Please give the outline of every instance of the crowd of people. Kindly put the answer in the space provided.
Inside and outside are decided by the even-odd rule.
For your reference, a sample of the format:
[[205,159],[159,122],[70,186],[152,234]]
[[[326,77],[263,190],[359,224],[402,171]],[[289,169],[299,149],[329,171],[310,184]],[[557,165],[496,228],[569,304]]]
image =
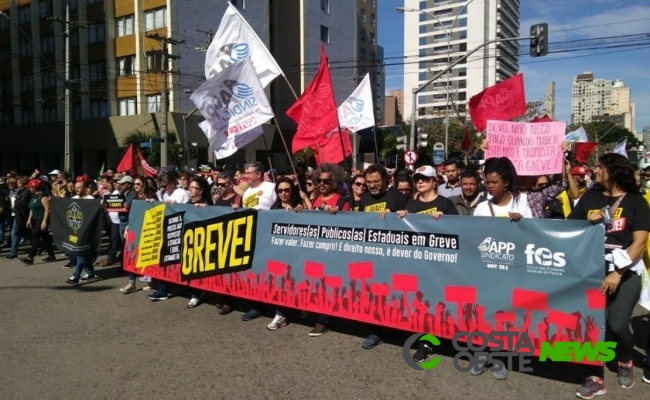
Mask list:
[[[389,213],[430,215],[435,221],[446,215],[504,217],[516,221],[527,218],[577,219],[606,224],[607,252],[627,259],[625,264],[609,260],[605,266],[601,291],[607,298],[607,329],[617,343],[618,385],[626,389],[633,386],[632,352],[634,343],[629,323],[641,291],[640,271],[650,229],[650,207],[640,191],[646,182],[624,156],[609,153],[601,157],[595,168],[566,161],[562,173],[552,176],[519,176],[508,158],[492,158],[479,165],[465,166],[459,162],[451,160],[438,167],[424,165],[414,170],[390,170],[379,164],[370,165],[363,171],[349,171],[338,165],[324,163],[314,170],[301,164],[280,173],[275,170],[267,171],[261,162],[246,164],[243,170],[199,172],[177,171],[173,168],[164,169],[154,178],[121,174],[109,169],[97,180],[85,175],[72,179],[67,172],[55,170],[46,175],[22,176],[11,170],[0,182],[0,244],[7,234],[8,260],[17,259],[19,243],[30,244],[30,252],[20,261],[32,265],[36,256],[46,253],[45,262],[55,261],[55,256],[49,226],[51,196],[100,199],[109,194],[121,194],[124,199],[124,210],[117,212],[107,211],[102,224],[110,243],[106,257],[99,262],[97,253],[68,257],[64,268],[75,269],[66,282],[73,284],[96,278],[95,266],[107,267],[120,264],[120,255],[128,229],[129,211],[134,200],[157,201],[182,204],[193,204],[198,207],[217,206],[263,210],[284,209],[288,211],[319,210],[333,214],[341,212],[372,212],[383,218]],[[606,392],[602,367],[596,367],[576,393],[578,397],[589,399]],[[169,285],[165,282],[156,282],[145,276],[139,278],[150,292],[148,299],[158,301],[169,298]],[[385,331],[374,327],[372,332],[362,343],[362,348],[371,349],[380,344]],[[325,334],[332,319],[328,316],[320,315],[309,335],[315,337]],[[279,307],[267,328],[273,331],[287,326],[287,316]],[[421,363],[433,354],[433,349],[422,341],[412,358]],[[221,294],[217,303],[221,316],[233,311],[233,298]],[[260,304],[254,304],[240,317],[244,322],[260,317]],[[127,284],[119,290],[125,294],[136,292],[137,276],[129,273]],[[193,292],[186,307],[193,308],[199,305],[204,297],[201,292]],[[508,372],[505,368],[492,373],[496,379],[506,379]],[[643,379],[650,384],[650,358]],[[481,374],[481,369],[471,370],[472,375]],[[480,357],[481,368],[488,360]]]

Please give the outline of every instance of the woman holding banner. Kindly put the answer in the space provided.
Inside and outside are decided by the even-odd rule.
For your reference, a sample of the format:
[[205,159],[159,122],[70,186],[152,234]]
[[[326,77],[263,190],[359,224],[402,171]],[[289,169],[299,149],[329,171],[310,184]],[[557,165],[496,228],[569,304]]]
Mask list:
[[[617,344],[616,351],[618,370],[618,385],[623,388],[631,388],[634,384],[633,366],[632,361],[633,356],[634,338],[629,326],[634,307],[639,300],[642,288],[641,277],[645,269],[642,257],[645,250],[650,229],[650,207],[641,194],[635,180],[634,169],[626,157],[615,153],[608,153],[601,157],[595,172],[595,187],[584,194],[571,213],[568,219],[587,220],[593,223],[604,223],[606,230],[606,277],[601,286],[601,294],[607,298],[606,307],[606,326],[607,332]],[[575,394],[580,398],[588,399],[607,392],[604,383],[604,367],[590,367],[591,374]]]

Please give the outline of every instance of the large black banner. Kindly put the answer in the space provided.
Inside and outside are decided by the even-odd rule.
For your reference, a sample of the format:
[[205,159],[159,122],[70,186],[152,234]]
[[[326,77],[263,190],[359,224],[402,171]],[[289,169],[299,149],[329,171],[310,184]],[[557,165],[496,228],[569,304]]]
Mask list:
[[51,226],[54,243],[61,250],[70,255],[78,255],[90,252],[99,252],[101,249],[101,227],[102,209],[100,200],[94,199],[74,199],[55,197],[51,197]]

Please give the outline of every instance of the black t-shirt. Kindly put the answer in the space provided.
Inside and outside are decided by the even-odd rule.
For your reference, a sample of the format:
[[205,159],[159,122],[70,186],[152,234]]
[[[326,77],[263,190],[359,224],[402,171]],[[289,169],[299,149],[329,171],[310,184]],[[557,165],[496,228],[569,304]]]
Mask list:
[[239,196],[235,194],[236,195],[234,195],[228,199],[224,199],[223,197],[219,197],[215,203],[215,206],[222,206],[231,207],[233,203],[234,204],[236,200],[239,200],[237,204],[239,206],[241,206],[241,196]]
[[430,215],[436,212],[441,212],[446,215],[458,215],[458,212],[453,202],[443,196],[438,195],[433,201],[425,202],[419,199],[408,199],[406,210],[410,213]]
[[404,197],[395,190],[391,188],[381,195],[374,196],[369,192],[364,193],[361,198],[358,205],[359,207],[358,211],[365,212],[375,212],[379,213],[387,210],[394,212],[406,209],[406,198]]
[[[624,249],[629,247],[632,243],[633,239],[633,232],[638,231],[650,231],[650,207],[644,197],[639,194],[627,193],[615,211],[612,220],[611,226],[607,228],[606,235],[606,243],[610,245],[620,246]],[[594,212],[597,212],[608,205],[612,207],[619,198],[606,196],[600,191],[587,191],[580,199],[567,219],[587,220],[589,215]]]

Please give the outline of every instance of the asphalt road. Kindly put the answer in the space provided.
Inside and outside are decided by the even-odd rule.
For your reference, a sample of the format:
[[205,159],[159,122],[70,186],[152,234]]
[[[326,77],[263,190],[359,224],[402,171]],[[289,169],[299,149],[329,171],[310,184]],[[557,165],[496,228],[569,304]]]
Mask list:
[[[119,267],[98,269],[101,280],[73,287],[63,282],[72,272],[62,269],[64,261],[26,266],[18,261],[1,259],[0,265],[0,400],[18,399],[240,399],[338,398],[345,399],[545,399],[572,398],[586,371],[585,367],[558,363],[535,364],[535,374],[512,372],[506,381],[496,381],[489,372],[477,377],[457,372],[453,366],[453,352],[443,355],[439,366],[431,371],[414,371],[402,359],[401,345],[407,335],[368,351],[360,347],[365,328],[349,322],[336,320],[330,332],[319,338],[307,337],[313,321],[302,322],[296,316],[287,327],[275,332],[266,330],[267,316],[248,322],[239,321],[243,305],[230,315],[220,316],[213,305],[205,303],[194,309],[186,309],[187,299],[181,295],[158,303],[150,302],[142,290],[126,296],[118,291],[127,282]],[[650,386],[641,381],[642,369],[636,368],[636,386],[628,391],[617,387],[615,373],[607,371],[608,394],[599,398],[623,399],[648,399]],[[640,315],[633,320],[640,346],[645,348],[648,320]],[[639,351],[635,360],[636,367],[641,366],[644,351]]]

